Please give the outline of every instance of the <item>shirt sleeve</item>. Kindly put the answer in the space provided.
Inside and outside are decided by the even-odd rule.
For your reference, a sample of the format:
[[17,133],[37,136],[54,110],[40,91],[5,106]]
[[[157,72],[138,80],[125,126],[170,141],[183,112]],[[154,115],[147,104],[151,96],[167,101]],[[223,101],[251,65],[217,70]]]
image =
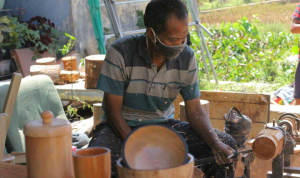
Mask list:
[[111,94],[118,95],[120,96],[124,94],[126,77],[125,74],[125,68],[124,59],[122,55],[114,48],[110,47],[107,52],[104,62],[102,66],[97,85],[97,88],[103,91]]
[[292,16],[292,18],[300,21],[300,1],[298,5],[297,6],[297,7],[294,12]]
[[185,101],[191,100],[197,98],[199,98],[201,94],[200,93],[199,89],[198,76],[198,69],[196,60],[194,55],[193,55],[190,62],[186,78],[184,83],[180,91],[180,93]]

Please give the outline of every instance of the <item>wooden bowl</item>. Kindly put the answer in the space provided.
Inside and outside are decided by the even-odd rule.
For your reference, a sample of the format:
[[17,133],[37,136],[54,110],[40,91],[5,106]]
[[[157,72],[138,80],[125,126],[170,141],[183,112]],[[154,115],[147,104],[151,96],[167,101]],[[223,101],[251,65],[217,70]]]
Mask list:
[[157,170],[170,168],[179,166],[184,164],[187,162],[188,148],[186,143],[182,136],[177,133],[171,129],[164,126],[154,125],[148,125],[146,126],[140,127],[134,131],[128,136],[124,142],[122,152],[122,156],[126,167],[137,170]]
[[122,158],[120,158],[117,162],[117,166],[118,174],[119,178],[191,178],[193,177],[194,165],[194,159],[193,155],[189,154],[188,155],[188,159],[187,163],[179,166],[167,169],[155,170],[136,170],[128,168],[125,167],[122,163]]

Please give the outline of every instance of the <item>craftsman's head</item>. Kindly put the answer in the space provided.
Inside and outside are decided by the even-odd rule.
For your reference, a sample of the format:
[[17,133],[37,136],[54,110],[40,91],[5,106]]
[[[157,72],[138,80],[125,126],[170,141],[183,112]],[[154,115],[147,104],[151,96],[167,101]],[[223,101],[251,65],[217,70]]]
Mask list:
[[169,46],[175,46],[184,44],[188,33],[188,12],[186,7],[184,3],[180,0],[151,0],[148,4],[145,11],[144,17],[144,21],[147,31],[147,35],[151,42],[158,43],[156,36],[164,45]]

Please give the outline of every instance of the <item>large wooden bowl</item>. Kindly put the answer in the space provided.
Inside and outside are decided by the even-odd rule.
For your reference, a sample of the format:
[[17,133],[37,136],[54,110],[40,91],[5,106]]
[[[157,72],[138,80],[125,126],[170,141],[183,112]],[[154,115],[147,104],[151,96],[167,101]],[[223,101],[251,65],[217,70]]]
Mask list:
[[137,170],[157,170],[170,168],[179,166],[184,164],[187,162],[188,148],[186,143],[182,136],[177,133],[171,129],[163,126],[155,125],[149,125],[138,128],[134,131],[128,136],[124,142],[122,152],[122,156],[126,167]]
[[117,162],[117,166],[118,174],[119,178],[191,178],[193,177],[194,165],[194,157],[190,154],[188,154],[188,162],[185,164],[175,167],[167,169],[155,170],[136,170],[128,168],[125,167],[122,163],[122,158],[120,158]]

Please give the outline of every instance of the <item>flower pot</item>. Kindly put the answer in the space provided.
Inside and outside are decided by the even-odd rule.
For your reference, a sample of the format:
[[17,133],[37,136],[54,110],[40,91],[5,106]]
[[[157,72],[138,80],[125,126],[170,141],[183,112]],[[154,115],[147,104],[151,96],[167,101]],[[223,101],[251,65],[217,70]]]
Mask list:
[[10,59],[8,60],[4,60],[0,61],[0,77],[1,75],[5,75],[9,74],[10,70],[10,64],[11,60]]
[[0,10],[2,10],[3,9],[5,4],[5,0],[0,0]]

